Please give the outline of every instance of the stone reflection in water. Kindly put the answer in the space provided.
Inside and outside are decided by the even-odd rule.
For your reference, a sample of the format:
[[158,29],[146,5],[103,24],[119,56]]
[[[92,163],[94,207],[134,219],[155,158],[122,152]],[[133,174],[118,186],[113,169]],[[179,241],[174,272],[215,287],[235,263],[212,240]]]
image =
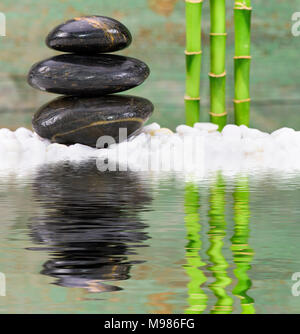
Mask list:
[[116,286],[106,284],[107,281],[118,281],[128,279],[131,266],[137,262],[130,261],[128,256],[134,254],[137,247],[143,246],[143,242],[149,238],[144,229],[148,226],[139,220],[139,212],[147,210],[147,206],[151,201],[149,194],[139,179],[138,175],[128,172],[109,172],[101,173],[97,170],[95,161],[91,161],[82,165],[62,164],[43,168],[38,172],[33,186],[36,199],[44,209],[45,215],[34,218],[31,224],[31,234],[34,242],[46,246],[50,253],[50,258],[45,264],[41,273],[56,278],[55,284],[67,287],[80,287],[85,288],[92,292],[115,291],[121,289]]

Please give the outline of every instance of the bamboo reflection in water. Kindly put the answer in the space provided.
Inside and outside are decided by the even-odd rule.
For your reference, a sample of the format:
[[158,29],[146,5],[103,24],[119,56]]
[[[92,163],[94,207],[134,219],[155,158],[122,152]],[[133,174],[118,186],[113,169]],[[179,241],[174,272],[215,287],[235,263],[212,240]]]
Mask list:
[[253,298],[247,295],[247,291],[251,288],[251,281],[247,273],[247,272],[251,267],[251,263],[254,253],[248,244],[249,234],[250,211],[249,204],[249,192],[248,179],[245,177],[237,180],[235,190],[233,195],[234,199],[234,219],[235,223],[234,234],[231,240],[232,242],[232,249],[234,261],[236,267],[234,273],[238,280],[237,284],[233,290],[233,294],[239,297],[241,300],[242,313],[247,314],[251,314],[255,313],[254,302]]
[[199,232],[201,231],[201,228],[199,212],[199,194],[197,186],[192,183],[188,183],[185,188],[185,201],[184,205],[185,209],[185,227],[186,225],[188,243],[186,247],[186,259],[187,263],[185,266],[186,272],[190,278],[190,282],[188,284],[188,298],[189,306],[184,313],[189,314],[197,314],[201,313],[206,309],[207,303],[207,297],[201,288],[201,286],[206,282],[206,278],[201,269],[205,264],[201,259],[199,252],[201,250],[202,244]]
[[210,246],[207,253],[212,264],[208,269],[208,270],[212,271],[215,281],[211,284],[209,286],[217,298],[217,301],[211,312],[215,314],[222,313],[231,313],[233,309],[233,299],[226,293],[226,287],[231,284],[231,279],[227,274],[228,263],[222,253],[223,241],[226,234],[225,209],[225,183],[220,173],[210,191],[210,199],[209,222],[210,228],[208,234],[210,242]]

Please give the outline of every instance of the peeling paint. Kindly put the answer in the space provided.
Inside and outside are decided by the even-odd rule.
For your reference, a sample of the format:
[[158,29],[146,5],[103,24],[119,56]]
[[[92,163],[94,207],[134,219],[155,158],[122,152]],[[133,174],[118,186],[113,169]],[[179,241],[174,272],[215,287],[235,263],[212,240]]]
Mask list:
[[148,0],[149,8],[155,12],[156,13],[168,17],[166,16],[170,16],[173,12],[176,4],[178,0]]

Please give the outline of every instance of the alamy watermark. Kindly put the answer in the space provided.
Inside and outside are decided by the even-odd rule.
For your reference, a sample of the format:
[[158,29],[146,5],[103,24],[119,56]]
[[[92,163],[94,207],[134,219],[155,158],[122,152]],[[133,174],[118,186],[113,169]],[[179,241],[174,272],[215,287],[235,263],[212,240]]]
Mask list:
[[96,147],[100,149],[104,149],[98,157],[96,164],[99,171],[103,172],[108,171],[138,171],[142,172],[146,171],[157,172],[161,171],[166,172],[172,171],[179,172],[196,172],[198,175],[204,172],[204,149],[205,137],[200,135],[188,136],[169,135],[157,136],[152,136],[148,134],[141,135],[132,139],[127,140],[127,128],[119,128],[119,140],[120,144],[116,145],[115,139],[110,136],[103,136],[98,139]]
[[296,297],[300,296],[300,272],[297,272],[293,273],[293,274],[291,278],[293,282],[294,280],[295,282],[292,286],[291,291],[292,295]]
[[4,273],[0,272],[0,297],[6,296],[6,277]]
[[291,32],[294,37],[299,37],[300,35],[300,12],[295,12],[292,14],[292,18],[291,18],[293,22],[296,22],[292,25]]
[[4,13],[0,12],[0,36],[6,36],[6,17]]

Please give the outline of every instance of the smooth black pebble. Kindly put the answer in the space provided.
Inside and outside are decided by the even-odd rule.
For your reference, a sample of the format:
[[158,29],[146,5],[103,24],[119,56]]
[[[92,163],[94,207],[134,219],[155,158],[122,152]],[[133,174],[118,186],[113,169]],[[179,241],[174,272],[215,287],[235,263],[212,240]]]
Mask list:
[[125,91],[142,84],[149,75],[150,71],[147,65],[138,59],[116,55],[110,55],[106,54],[93,56],[88,56],[69,54],[64,54],[44,60],[33,65],[28,74],[28,82],[32,87],[40,90],[58,94],[82,96],[98,96]]
[[131,45],[132,37],[128,29],[123,24],[116,20],[108,17],[100,16],[85,16],[72,19],[54,28],[49,34],[46,39],[47,46],[58,51],[75,53],[88,54],[119,51]]
[[[116,142],[120,142],[119,133],[119,129],[123,128],[127,129],[127,137],[129,137],[137,132],[152,114],[154,108],[152,103],[146,99],[138,97],[125,95],[111,95],[103,97],[91,98],[67,97],[60,97],[41,107],[36,113],[33,118],[32,124],[34,129],[39,136],[49,139],[54,142],[65,144],[71,144],[78,143],[95,147],[99,138],[103,136],[111,136]],[[104,147],[102,145],[96,147]]]

